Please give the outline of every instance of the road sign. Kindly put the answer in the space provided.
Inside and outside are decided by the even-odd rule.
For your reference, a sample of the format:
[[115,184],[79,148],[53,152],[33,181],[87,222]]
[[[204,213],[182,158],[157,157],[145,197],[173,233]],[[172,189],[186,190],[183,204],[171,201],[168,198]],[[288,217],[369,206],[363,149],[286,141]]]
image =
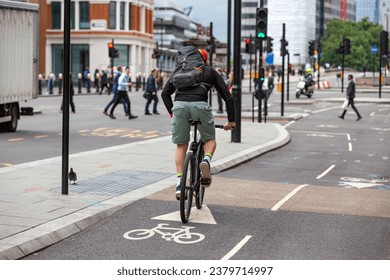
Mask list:
[[374,46],[371,46],[371,52],[372,54],[376,54],[378,50],[376,45],[372,45]]
[[267,64],[272,65],[274,64],[274,54],[272,53],[268,54],[267,53],[266,59],[267,60],[265,60]]

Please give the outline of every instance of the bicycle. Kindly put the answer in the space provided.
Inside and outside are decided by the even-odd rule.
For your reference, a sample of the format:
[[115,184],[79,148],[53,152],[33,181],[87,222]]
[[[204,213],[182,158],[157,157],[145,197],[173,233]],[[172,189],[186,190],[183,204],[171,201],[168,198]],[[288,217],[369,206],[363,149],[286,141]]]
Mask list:
[[[200,136],[198,132],[197,126],[201,124],[201,121],[198,119],[191,119],[187,121],[190,125],[194,127],[192,132],[193,136],[193,140],[190,145],[189,150],[186,155],[183,168],[182,176],[180,184],[181,189],[180,198],[180,213],[181,219],[184,224],[188,222],[191,211],[193,196],[195,196],[195,200],[197,209],[201,209],[203,202],[205,192],[205,188],[202,183],[201,177],[201,173],[199,167],[199,163],[202,162],[204,155],[204,142],[201,141]],[[224,125],[215,125],[216,128],[224,128]]]

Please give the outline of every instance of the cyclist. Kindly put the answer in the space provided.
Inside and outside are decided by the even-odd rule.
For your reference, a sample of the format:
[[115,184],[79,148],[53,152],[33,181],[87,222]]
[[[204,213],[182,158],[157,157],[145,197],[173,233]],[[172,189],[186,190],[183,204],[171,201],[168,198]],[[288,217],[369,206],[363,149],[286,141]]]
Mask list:
[[[231,130],[236,126],[235,122],[234,105],[232,96],[227,87],[225,82],[220,74],[211,66],[207,64],[208,56],[207,52],[203,49],[199,49],[199,55],[201,55],[206,65],[204,66],[201,81],[203,86],[182,90],[177,90],[171,81],[172,77],[167,82],[161,94],[165,106],[172,119],[172,142],[177,145],[175,155],[175,162],[177,174],[177,181],[175,197],[180,200],[180,183],[185,157],[190,139],[190,128],[189,119],[199,118],[201,123],[198,127],[203,142],[205,143],[204,148],[204,158],[199,167],[201,171],[202,182],[208,182],[203,184],[204,187],[209,187],[211,183],[210,163],[216,147],[214,117],[211,111],[211,107],[207,103],[209,90],[213,85],[220,94],[226,105],[228,122],[224,126],[224,130]],[[172,102],[171,94],[175,93],[175,100]]]

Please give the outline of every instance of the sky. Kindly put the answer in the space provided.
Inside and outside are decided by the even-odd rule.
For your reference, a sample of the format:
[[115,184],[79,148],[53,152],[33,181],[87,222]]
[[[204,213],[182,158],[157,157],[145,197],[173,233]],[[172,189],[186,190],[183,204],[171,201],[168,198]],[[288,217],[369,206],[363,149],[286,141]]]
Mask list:
[[[192,6],[192,18],[196,21],[200,22],[204,26],[206,26],[213,22],[213,32],[214,36],[220,41],[226,43],[227,41],[227,20],[228,0],[171,0],[176,2],[180,7],[184,8]],[[232,10],[232,24],[233,22],[233,8]],[[234,1],[231,1],[233,6]]]

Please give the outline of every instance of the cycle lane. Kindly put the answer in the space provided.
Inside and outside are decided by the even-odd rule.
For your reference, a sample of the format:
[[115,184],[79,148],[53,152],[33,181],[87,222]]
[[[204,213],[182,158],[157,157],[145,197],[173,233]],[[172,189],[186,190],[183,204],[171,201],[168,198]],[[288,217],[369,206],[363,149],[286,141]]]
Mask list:
[[[178,212],[179,203],[173,199],[174,186],[147,197],[132,204],[110,217],[109,221],[99,223],[81,233],[27,258],[32,259],[171,259],[207,259],[216,260],[225,258],[249,260],[262,259],[389,259],[390,241],[388,235],[390,215],[385,203],[389,198],[387,193],[376,190],[358,190],[316,186],[305,186],[276,211],[272,211],[273,206],[299,186],[255,181],[223,178],[222,174],[214,177],[213,185],[206,193],[206,217],[212,215],[214,222],[204,218],[195,219],[184,225],[180,221]],[[376,209],[368,213],[359,209],[361,200],[365,200],[367,206],[376,204]],[[136,230],[143,230],[141,235],[136,235]],[[163,219],[165,215],[170,215],[170,219]],[[339,197],[335,201],[332,196]]]

